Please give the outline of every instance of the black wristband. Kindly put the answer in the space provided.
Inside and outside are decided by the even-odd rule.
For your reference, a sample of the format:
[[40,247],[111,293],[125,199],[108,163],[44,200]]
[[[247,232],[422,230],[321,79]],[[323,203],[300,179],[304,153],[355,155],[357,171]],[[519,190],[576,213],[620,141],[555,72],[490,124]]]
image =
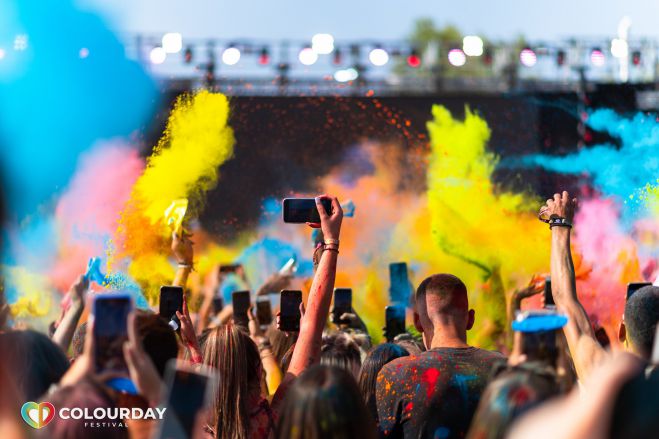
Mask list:
[[553,217],[548,220],[549,227],[550,229],[555,226],[572,228],[572,223],[568,222],[566,218],[558,217]]

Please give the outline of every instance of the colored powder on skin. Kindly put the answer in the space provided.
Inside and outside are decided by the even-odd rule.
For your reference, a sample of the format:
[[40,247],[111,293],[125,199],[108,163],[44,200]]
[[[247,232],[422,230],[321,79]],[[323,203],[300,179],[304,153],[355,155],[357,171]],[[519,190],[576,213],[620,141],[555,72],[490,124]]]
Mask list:
[[227,125],[229,113],[229,103],[224,95],[203,90],[192,95],[186,94],[179,97],[170,115],[165,132],[147,161],[147,167],[134,186],[130,198],[122,212],[119,226],[113,242],[116,247],[117,254],[112,256],[111,262],[126,257],[132,258],[129,274],[143,287],[148,298],[155,303],[158,286],[169,266],[168,284],[172,282],[173,269],[164,255],[170,254],[169,245],[171,238],[164,223],[164,212],[174,199],[189,198],[188,217],[193,217],[202,210],[205,192],[216,185],[219,167],[232,156],[234,141],[233,130]]

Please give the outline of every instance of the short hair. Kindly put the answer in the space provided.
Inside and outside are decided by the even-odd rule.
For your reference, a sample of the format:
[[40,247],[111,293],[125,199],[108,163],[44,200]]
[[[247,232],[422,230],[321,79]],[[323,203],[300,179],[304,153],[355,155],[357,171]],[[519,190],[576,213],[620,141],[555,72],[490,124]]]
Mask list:
[[633,345],[644,357],[649,358],[652,352],[655,332],[659,316],[659,287],[653,286],[646,286],[636,291],[629,299],[626,304],[624,313],[628,339]]
[[135,317],[138,333],[145,351],[152,361],[160,376],[164,376],[166,365],[169,360],[177,358],[178,352],[178,344],[174,330],[170,327],[168,323],[158,315],[144,312],[138,312]]
[[468,304],[467,289],[464,283],[456,276],[449,274],[442,273],[432,275],[423,280],[416,291],[415,298],[417,301],[427,295],[431,295],[439,299],[439,303],[440,309],[458,308],[463,309],[468,309]]
[[323,335],[321,349],[320,364],[328,366],[334,366],[343,369],[352,374],[357,380],[361,366],[361,356],[359,347],[354,340],[343,332],[338,331],[330,334]]

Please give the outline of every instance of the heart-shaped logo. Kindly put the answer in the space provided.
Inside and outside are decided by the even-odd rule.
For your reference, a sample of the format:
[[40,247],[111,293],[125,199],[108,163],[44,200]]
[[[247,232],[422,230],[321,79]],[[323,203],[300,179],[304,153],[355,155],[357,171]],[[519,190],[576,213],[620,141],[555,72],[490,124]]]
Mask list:
[[38,403],[29,401],[22,405],[21,412],[22,418],[28,425],[36,429],[44,428],[54,417],[55,413],[55,407],[49,402],[44,402]]

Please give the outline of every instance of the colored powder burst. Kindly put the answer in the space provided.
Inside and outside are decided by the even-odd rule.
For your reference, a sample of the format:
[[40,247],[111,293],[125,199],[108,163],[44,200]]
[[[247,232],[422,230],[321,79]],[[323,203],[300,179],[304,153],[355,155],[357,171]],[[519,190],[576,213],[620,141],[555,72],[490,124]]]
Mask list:
[[3,266],[2,270],[4,278],[5,288],[5,294],[10,307],[12,318],[18,321],[24,321],[29,318],[31,327],[45,329],[50,321],[54,319],[59,312],[57,308],[53,306],[53,300],[50,283],[46,276],[31,272],[23,267],[17,267]]
[[[526,157],[521,161],[523,165],[537,165],[553,171],[569,174],[586,174],[590,176],[596,188],[608,196],[615,196],[621,201],[633,200],[642,188],[649,182],[655,182],[659,172],[659,123],[654,116],[639,113],[631,118],[623,117],[608,108],[591,112],[587,121],[588,125],[595,130],[602,131],[619,140],[620,146],[609,144],[603,144],[585,148],[575,153],[560,157],[544,155],[534,155]],[[623,215],[626,223],[634,216],[638,214],[638,203],[628,202],[624,204]]]
[[146,169],[133,188],[130,198],[123,211],[114,243],[118,252],[112,259],[130,257],[132,261],[129,271],[130,275],[144,287],[146,296],[155,299],[165,272],[169,271],[168,280],[173,275],[171,266],[163,255],[168,254],[169,237],[164,226],[164,212],[174,199],[188,198],[190,203],[188,216],[194,216],[202,208],[205,192],[216,185],[219,167],[232,156],[234,141],[233,130],[228,126],[229,104],[225,95],[201,91],[193,95],[182,95],[177,101],[170,115],[165,132],[148,160]]

